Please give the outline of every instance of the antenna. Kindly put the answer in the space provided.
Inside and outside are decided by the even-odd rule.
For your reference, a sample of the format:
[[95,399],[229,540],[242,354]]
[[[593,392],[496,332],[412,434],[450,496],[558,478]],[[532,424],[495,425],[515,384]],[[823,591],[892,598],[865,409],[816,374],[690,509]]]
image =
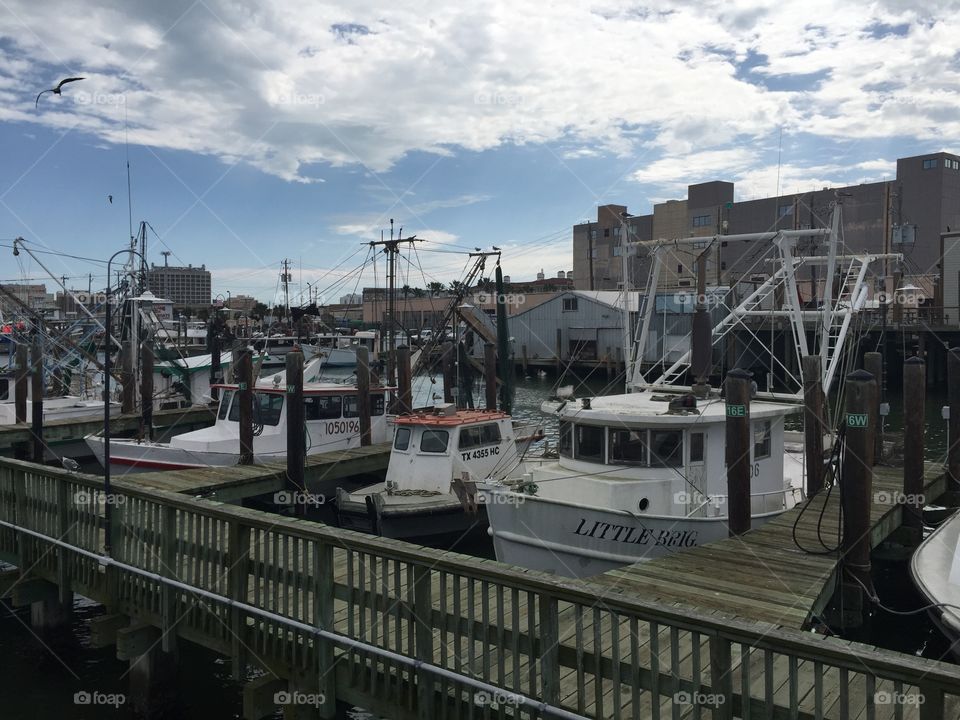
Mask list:
[[125,149],[128,198],[128,226],[130,239],[132,246],[134,240],[132,230],[132,201],[131,178],[131,174],[129,156],[128,127],[127,114],[127,107],[126,102],[123,103],[124,111]]
[[164,250],[166,251],[161,251],[161,255],[164,256],[164,267],[168,267],[168,258],[172,253],[168,250]]

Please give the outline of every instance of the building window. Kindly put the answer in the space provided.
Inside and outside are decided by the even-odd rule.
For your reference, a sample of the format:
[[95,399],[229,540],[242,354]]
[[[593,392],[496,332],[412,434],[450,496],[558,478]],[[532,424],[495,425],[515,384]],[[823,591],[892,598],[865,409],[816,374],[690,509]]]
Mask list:
[[609,237],[610,235],[610,230],[609,228],[605,228],[604,231],[604,237]]
[[712,225],[711,215],[699,215],[693,217],[693,227],[707,227]]
[[563,312],[574,312],[578,310],[578,298],[574,297],[564,297],[563,300]]
[[683,272],[683,268],[682,264],[678,264],[677,267],[677,273],[679,274]]
[[793,213],[793,204],[787,204],[785,205],[780,205],[778,209],[778,217],[784,217]]
[[935,158],[931,159],[927,159],[923,160],[923,169],[935,169],[938,165],[938,160]]
[[594,240],[597,239],[597,231],[596,229],[592,229],[591,231],[590,229],[590,239]]
[[960,161],[956,160],[951,160],[951,165],[952,169],[956,170],[960,169]]

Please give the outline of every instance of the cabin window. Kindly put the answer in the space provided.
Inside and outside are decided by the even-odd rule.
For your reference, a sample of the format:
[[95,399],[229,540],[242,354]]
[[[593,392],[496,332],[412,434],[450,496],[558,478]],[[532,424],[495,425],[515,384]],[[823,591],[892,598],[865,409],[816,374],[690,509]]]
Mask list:
[[500,442],[501,436],[499,426],[494,423],[488,424],[461,428],[459,436],[459,447],[461,450],[489,444],[496,444]]
[[703,462],[704,458],[704,434],[700,432],[690,432],[690,462]]
[[396,430],[394,445],[395,449],[404,451],[408,449],[411,434],[411,430],[405,427],[401,427]]
[[682,441],[683,435],[682,431],[655,431],[650,431],[650,467],[677,467],[682,466]]
[[218,419],[221,420],[225,419],[235,391],[230,390],[224,392],[220,404],[218,415]]
[[610,429],[610,463],[626,465],[647,465],[647,430],[634,431]]
[[3,378],[0,382],[0,400],[9,400],[9,380]]
[[340,395],[334,396],[308,396],[304,398],[305,406],[305,418],[308,420],[313,420],[336,419],[341,417],[341,411],[342,399]]
[[559,438],[558,451],[561,456],[568,457],[572,457],[572,426],[569,422],[561,421],[559,424]]
[[771,426],[770,421],[762,421],[754,424],[754,451],[753,456],[755,460],[769,457],[771,453]]
[[595,462],[604,462],[604,444],[605,428],[585,425],[576,425],[574,433],[576,440],[575,458],[581,460]]
[[[348,395],[343,397],[343,418],[353,418],[358,417],[358,400],[356,395]],[[385,406],[383,394],[370,395],[371,416],[379,416],[383,415]]]
[[[253,404],[253,423],[258,424],[274,426],[279,424],[282,412],[284,396],[279,394],[255,393]],[[239,421],[240,408],[241,402],[234,402],[230,408],[228,419],[235,422]]]
[[440,430],[424,429],[421,436],[420,447],[420,451],[430,453],[446,453],[449,435],[448,431]]

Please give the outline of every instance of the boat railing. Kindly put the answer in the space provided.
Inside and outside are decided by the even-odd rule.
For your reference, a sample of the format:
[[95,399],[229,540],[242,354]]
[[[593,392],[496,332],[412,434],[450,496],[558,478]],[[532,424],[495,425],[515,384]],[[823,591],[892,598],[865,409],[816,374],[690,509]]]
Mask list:
[[[789,509],[804,497],[801,488],[789,487],[776,490],[761,492],[754,492],[750,493],[751,507],[751,513],[757,513],[772,512]],[[727,495],[705,495],[697,493],[703,500],[686,513],[686,517],[718,517],[726,515]],[[712,508],[714,512],[708,515],[706,511]]]

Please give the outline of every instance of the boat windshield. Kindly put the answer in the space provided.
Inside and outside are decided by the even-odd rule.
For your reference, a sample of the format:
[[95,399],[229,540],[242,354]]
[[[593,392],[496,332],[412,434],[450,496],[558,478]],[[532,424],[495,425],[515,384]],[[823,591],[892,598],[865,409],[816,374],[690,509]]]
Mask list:
[[218,415],[218,419],[221,420],[225,419],[234,394],[234,390],[226,390],[223,394],[220,404]]
[[[254,393],[253,412],[253,423],[274,426],[279,424],[281,418],[284,399],[283,395],[266,393]],[[228,419],[234,422],[239,422],[240,402],[235,402],[230,409]]]
[[423,429],[420,444],[420,451],[428,453],[446,453],[447,449],[449,433],[443,430]]

